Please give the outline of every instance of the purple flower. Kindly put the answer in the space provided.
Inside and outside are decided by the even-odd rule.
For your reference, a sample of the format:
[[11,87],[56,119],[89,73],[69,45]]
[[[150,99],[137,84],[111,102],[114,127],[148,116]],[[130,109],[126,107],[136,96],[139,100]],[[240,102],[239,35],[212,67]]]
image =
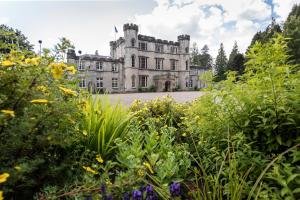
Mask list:
[[180,196],[181,195],[180,184],[181,183],[173,183],[169,186],[169,190],[172,197]]
[[106,187],[105,183],[102,183],[101,186],[100,191],[101,189],[101,192],[103,195],[106,194]]
[[149,195],[153,195],[154,191],[152,186],[151,185],[147,185],[146,188],[146,194]]
[[132,195],[132,199],[135,200],[142,200],[142,192],[138,190],[133,190]]
[[130,200],[130,197],[129,193],[125,192],[123,195],[123,200]]
[[113,200],[113,196],[112,195],[108,195],[106,199],[107,200]]
[[85,195],[84,200],[92,200],[92,196],[90,195],[86,196]]

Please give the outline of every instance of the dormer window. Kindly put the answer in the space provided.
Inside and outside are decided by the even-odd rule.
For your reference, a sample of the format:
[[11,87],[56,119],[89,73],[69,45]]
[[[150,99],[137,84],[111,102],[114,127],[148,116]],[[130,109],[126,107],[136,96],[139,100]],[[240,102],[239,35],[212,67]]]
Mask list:
[[131,40],[131,47],[135,47],[135,39],[133,37]]

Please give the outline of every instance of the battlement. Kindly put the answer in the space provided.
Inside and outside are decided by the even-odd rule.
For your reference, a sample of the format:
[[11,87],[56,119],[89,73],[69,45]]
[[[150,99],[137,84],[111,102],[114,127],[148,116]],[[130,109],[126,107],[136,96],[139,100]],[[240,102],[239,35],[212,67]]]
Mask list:
[[178,42],[168,41],[169,40],[156,39],[155,37],[143,35],[139,34],[138,36],[138,40],[143,41],[158,43],[162,44],[171,45],[179,46],[179,43]]
[[190,38],[190,35],[179,35],[178,37],[178,41],[183,40],[188,40],[189,42]]
[[124,24],[123,29],[123,31],[129,30],[131,30],[129,29],[134,30],[138,32],[138,25],[131,23],[130,24],[128,23],[126,24]]

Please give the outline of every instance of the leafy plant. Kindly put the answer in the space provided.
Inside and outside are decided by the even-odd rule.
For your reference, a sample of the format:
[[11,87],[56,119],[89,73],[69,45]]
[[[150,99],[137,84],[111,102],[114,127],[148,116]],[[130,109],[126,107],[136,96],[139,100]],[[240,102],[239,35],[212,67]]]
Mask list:
[[113,153],[116,147],[115,140],[124,136],[128,130],[128,126],[130,123],[131,116],[126,109],[120,104],[111,105],[108,97],[93,96],[89,95],[86,100],[82,100],[82,105],[84,116],[82,122],[82,134],[86,137],[82,140],[86,143],[86,147],[99,153],[102,157],[107,158]]

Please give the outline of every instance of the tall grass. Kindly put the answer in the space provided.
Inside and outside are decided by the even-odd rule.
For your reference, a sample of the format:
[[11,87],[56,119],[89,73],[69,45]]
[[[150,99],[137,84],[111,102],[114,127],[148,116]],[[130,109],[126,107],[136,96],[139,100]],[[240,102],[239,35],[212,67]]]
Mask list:
[[90,149],[96,151],[103,157],[109,157],[113,152],[116,147],[115,144],[115,140],[120,137],[124,136],[127,131],[128,126],[130,122],[131,116],[126,108],[119,103],[114,104],[114,105],[110,103],[110,99],[106,96],[94,96],[90,95],[85,102],[84,115],[83,124],[82,122],[83,132],[87,136],[86,146]]

